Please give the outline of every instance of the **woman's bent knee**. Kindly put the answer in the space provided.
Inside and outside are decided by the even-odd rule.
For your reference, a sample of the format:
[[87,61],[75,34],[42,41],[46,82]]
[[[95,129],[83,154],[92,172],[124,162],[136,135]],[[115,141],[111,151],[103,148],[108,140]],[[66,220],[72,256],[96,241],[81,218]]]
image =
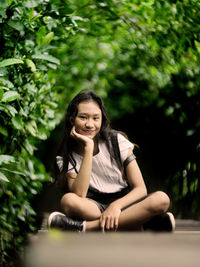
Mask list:
[[79,198],[76,194],[72,193],[67,193],[61,198],[60,205],[61,203],[61,207],[65,213],[70,213],[71,210],[73,210],[76,204],[78,198]]
[[94,220],[99,218],[101,214],[100,210],[94,202],[85,198],[82,198],[77,195],[74,193],[67,193],[62,197],[60,202],[63,212],[68,216],[74,216],[82,219],[89,220]]
[[153,213],[158,214],[162,214],[160,213],[166,212],[169,207],[170,203],[170,200],[167,194],[161,191],[158,191],[154,193],[151,196],[150,209],[151,209]]

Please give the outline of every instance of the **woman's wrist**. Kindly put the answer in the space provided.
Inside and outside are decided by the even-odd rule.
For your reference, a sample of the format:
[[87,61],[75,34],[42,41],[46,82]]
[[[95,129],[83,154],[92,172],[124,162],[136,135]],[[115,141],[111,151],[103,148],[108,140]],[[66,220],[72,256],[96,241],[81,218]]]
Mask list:
[[123,208],[118,201],[119,200],[112,202],[110,205],[121,210]]
[[86,143],[84,147],[84,153],[92,153],[93,154],[94,147],[94,143],[92,139],[91,142]]

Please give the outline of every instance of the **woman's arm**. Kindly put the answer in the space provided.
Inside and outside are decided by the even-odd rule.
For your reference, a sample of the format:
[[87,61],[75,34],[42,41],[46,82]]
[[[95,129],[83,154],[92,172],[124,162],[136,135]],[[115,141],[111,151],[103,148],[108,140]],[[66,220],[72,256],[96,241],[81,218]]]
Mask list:
[[[126,170],[126,175],[129,183],[132,188],[132,189],[128,194],[123,197],[119,199],[112,203],[117,205],[122,209],[141,197],[145,196],[147,193],[147,191],[145,183],[138,165],[136,160],[133,160],[127,165]],[[129,157],[132,153],[132,150],[130,150],[128,154]]]
[[[127,165],[126,169],[126,173],[128,180],[129,183],[132,188],[132,189],[128,194],[121,198],[111,203],[101,216],[100,220],[100,224],[102,229],[104,232],[104,228],[109,229],[117,229],[118,227],[118,220],[122,209],[138,199],[146,195],[147,194],[147,190],[140,170],[136,161],[137,160],[133,160]],[[129,150],[128,156],[132,154],[132,149]]]
[[67,181],[69,190],[74,193],[81,197],[86,197],[90,181],[91,172],[92,166],[92,161],[94,146],[94,141],[91,139],[85,136],[78,134],[75,130],[75,128],[72,128],[72,130],[71,135],[78,141],[83,143],[84,145],[83,154],[83,158],[79,171],[77,175],[73,173],[67,173],[66,178],[67,176]]

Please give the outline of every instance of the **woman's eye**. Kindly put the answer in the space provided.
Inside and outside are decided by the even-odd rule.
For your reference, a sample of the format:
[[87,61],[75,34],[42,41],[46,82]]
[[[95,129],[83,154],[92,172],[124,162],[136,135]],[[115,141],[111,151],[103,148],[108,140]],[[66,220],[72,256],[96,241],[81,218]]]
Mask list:
[[88,118],[85,116],[79,116],[79,118],[84,119]]

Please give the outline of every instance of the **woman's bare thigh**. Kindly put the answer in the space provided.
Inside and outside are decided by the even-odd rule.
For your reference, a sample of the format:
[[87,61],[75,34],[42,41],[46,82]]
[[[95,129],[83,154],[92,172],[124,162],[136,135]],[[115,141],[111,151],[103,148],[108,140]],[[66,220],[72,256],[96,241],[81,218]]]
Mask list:
[[64,195],[61,200],[61,206],[65,214],[69,216],[73,216],[78,217],[84,220],[95,220],[99,218],[101,214],[101,213],[97,205],[93,200],[85,198],[80,197],[73,193],[68,193]]

